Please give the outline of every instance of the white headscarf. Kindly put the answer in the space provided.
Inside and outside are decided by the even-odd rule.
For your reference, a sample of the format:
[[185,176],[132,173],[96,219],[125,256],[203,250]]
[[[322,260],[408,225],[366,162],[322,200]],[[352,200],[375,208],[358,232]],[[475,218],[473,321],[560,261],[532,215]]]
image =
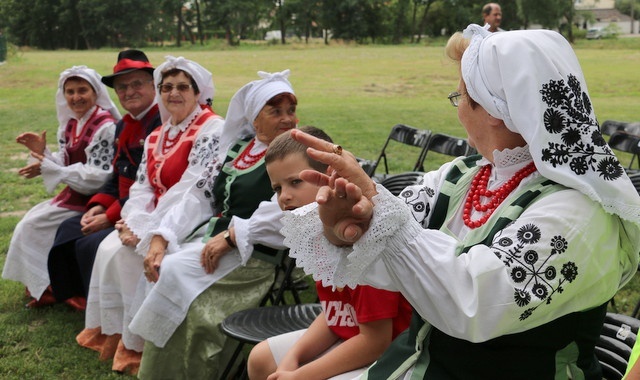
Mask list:
[[109,96],[107,88],[101,81],[101,77],[96,71],[85,66],[75,66],[63,71],[60,75],[58,83],[58,88],[56,94],[56,102],[57,116],[60,128],[64,128],[71,118],[77,118],[77,116],[69,107],[66,99],[64,95],[64,83],[71,77],[78,77],[84,79],[91,85],[97,96],[96,104],[105,110],[110,112],[115,119],[119,120],[121,116],[116,106]]
[[585,78],[573,49],[562,35],[548,30],[531,30],[491,33],[478,25],[470,25],[464,32],[464,36],[471,39],[471,43],[463,55],[461,62],[462,77],[470,97],[482,106],[490,115],[504,121],[508,129],[523,136],[528,145],[538,171],[545,177],[583,193],[593,200],[602,204],[605,210],[640,225],[640,198],[624,170],[602,136],[588,95]]
[[158,104],[162,122],[166,122],[170,117],[169,113],[162,103],[160,92],[157,87],[162,81],[162,74],[167,71],[173,69],[179,69],[189,74],[194,80],[197,85],[200,92],[198,99],[198,103],[202,106],[211,106],[213,103],[215,89],[212,77],[212,73],[207,70],[196,62],[180,57],[166,56],[164,62],[154,70],[154,82],[156,89],[156,101]]
[[256,118],[262,109],[270,99],[277,95],[284,93],[289,93],[294,94],[292,86],[288,79],[290,72],[288,69],[281,72],[271,73],[259,71],[258,74],[262,79],[253,81],[242,87],[231,99],[225,119],[225,123],[220,142],[220,152],[224,153],[240,138],[250,135],[255,134],[253,123]]

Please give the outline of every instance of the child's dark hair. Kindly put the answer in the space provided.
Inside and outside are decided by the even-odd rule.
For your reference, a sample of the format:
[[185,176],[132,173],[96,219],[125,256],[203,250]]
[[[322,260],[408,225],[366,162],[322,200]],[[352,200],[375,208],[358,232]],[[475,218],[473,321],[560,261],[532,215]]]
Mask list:
[[[292,154],[300,153],[306,158],[309,165],[314,170],[325,173],[328,165],[322,163],[314,160],[309,157],[306,152],[307,146],[294,140],[291,136],[289,132],[277,136],[270,144],[265,156],[265,164],[268,164],[276,160],[281,160]],[[299,130],[318,138],[329,142],[333,142],[331,138],[322,130],[313,126],[303,126],[298,128]]]

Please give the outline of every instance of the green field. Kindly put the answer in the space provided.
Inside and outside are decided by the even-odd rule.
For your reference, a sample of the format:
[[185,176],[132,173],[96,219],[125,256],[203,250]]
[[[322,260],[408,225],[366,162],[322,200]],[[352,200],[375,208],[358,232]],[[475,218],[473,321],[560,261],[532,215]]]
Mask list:
[[[165,55],[180,55],[199,62],[213,73],[216,90],[214,109],[224,116],[230,98],[238,88],[257,77],[256,72],[292,69],[291,80],[299,100],[298,113],[301,124],[311,124],[326,130],[334,139],[359,157],[375,159],[393,124],[404,123],[418,128],[466,137],[446,96],[457,87],[457,68],[445,59],[441,42],[426,46],[357,46],[310,44],[294,44],[286,46],[244,45],[237,49],[152,49],[147,51],[152,64],[159,65]],[[0,190],[0,267],[4,262],[12,230],[25,211],[38,202],[48,198],[40,179],[27,180],[17,176],[17,170],[24,165],[27,155],[24,147],[14,142],[19,132],[48,130],[49,142],[54,142],[56,123],[54,97],[59,73],[70,66],[84,64],[103,74],[110,74],[116,59],[117,51],[23,51],[9,57],[9,61],[0,67]],[[63,304],[41,310],[25,310],[24,286],[0,279],[0,379],[116,379],[120,376],[110,372],[110,364],[98,362],[96,353],[80,348],[73,338],[83,327],[83,315],[69,311]],[[640,38],[615,41],[580,41],[575,49],[584,69],[590,95],[600,123],[606,120],[640,121],[640,88],[638,84],[640,61]],[[636,279],[615,298],[616,311],[629,314],[640,297],[640,285]],[[410,169],[417,155],[396,153],[391,159],[392,171],[397,172]],[[427,169],[434,169],[448,158],[429,153]],[[629,156],[621,154],[621,161],[628,162]]]

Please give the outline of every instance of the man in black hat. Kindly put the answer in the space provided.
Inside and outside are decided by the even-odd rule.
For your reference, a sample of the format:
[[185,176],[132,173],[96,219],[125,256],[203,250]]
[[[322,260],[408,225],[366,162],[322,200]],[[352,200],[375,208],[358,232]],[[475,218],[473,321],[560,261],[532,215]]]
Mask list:
[[137,169],[142,157],[145,137],[153,130],[162,124],[155,97],[156,92],[153,81],[153,67],[145,54],[141,51],[132,49],[120,52],[112,74],[101,78],[104,84],[114,89],[122,107],[128,112],[116,125],[114,173],[110,181],[88,202],[86,214],[65,220],[58,229],[53,247],[49,253],[48,266],[51,285],[56,301],[65,303],[78,310],[85,309],[94,259],[100,242],[113,231],[115,223],[120,219],[120,212],[129,195],[129,187],[134,183]]

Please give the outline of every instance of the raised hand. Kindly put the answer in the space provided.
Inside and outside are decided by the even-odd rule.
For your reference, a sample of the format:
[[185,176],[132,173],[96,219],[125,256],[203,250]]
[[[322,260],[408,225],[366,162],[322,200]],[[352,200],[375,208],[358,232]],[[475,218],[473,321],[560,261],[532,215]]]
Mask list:
[[357,241],[367,230],[373,214],[373,205],[370,199],[377,194],[374,182],[364,171],[357,162],[354,156],[339,146],[314,137],[294,129],[291,133],[294,139],[308,146],[307,152],[311,158],[329,165],[328,173],[324,174],[310,170],[301,172],[300,177],[304,180],[322,186],[318,192],[316,199],[319,206],[319,214],[324,226],[325,235],[329,241],[336,245],[350,245]]
[[17,136],[16,141],[17,142],[27,147],[31,151],[39,154],[43,154],[45,150],[46,144],[46,131],[42,131],[40,135],[30,132],[23,133]]

